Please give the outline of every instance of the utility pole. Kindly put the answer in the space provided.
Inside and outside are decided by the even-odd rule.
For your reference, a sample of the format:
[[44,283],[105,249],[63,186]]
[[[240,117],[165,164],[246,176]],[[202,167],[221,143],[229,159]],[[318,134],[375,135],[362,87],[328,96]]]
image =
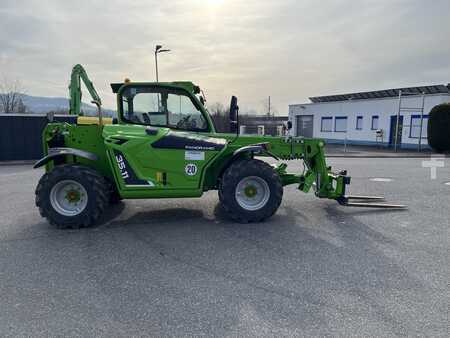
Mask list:
[[155,59],[156,75],[156,82],[159,82],[158,71],[158,63],[157,52],[157,48],[155,51]]
[[398,103],[398,110],[397,115],[395,128],[394,147],[394,151],[397,152],[398,143],[399,131],[399,123],[401,110],[401,106],[402,90],[399,90]]
[[[171,50],[167,49],[162,49],[163,46],[161,45],[157,45],[156,44],[154,53],[155,57],[155,61],[156,75],[156,82],[159,82],[158,65],[158,55],[159,53],[168,52]],[[160,94],[157,95],[158,99],[158,103],[157,101],[158,107],[158,111],[162,110],[161,109],[160,104]]]
[[162,49],[163,46],[161,45],[156,45],[154,53],[155,57],[155,61],[156,75],[156,82],[159,82],[158,65],[158,54],[161,53],[166,52],[170,52],[170,49]]
[[269,95],[268,100],[268,115],[270,118],[271,114],[271,98]]

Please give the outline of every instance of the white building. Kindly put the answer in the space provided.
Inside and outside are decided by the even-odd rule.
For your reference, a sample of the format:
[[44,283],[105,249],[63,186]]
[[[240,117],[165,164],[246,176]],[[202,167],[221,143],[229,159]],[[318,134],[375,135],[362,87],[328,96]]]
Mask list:
[[418,148],[420,136],[420,128],[423,110],[422,134],[421,143],[424,147],[428,147],[427,138],[427,125],[429,112],[436,105],[446,102],[450,102],[450,84],[394,89],[337,95],[314,97],[310,98],[311,103],[289,105],[289,119],[293,124],[293,131],[296,136],[313,137],[326,139],[328,143],[343,143],[365,145],[375,145],[381,143],[386,146],[394,146],[397,127],[397,115],[400,109],[397,144],[403,148]]

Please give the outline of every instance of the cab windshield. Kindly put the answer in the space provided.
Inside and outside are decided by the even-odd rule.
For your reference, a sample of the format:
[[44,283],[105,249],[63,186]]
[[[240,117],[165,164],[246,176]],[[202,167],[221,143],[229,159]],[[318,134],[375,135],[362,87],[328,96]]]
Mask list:
[[181,90],[153,87],[128,87],[122,93],[122,118],[126,121],[132,123],[152,126],[163,127],[191,131],[207,131],[208,127],[207,122],[201,111],[188,95]]

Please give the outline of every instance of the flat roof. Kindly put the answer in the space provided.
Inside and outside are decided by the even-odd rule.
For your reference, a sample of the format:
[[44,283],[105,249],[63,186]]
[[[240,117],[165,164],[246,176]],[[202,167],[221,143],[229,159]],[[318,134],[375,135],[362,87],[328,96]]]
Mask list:
[[441,84],[442,85],[434,85],[413,87],[379,90],[376,91],[360,92],[345,94],[323,96],[309,97],[310,101],[314,103],[331,102],[352,100],[373,99],[393,97],[398,97],[401,90],[403,95],[422,95],[422,93],[429,94],[450,94],[450,84],[445,85]]

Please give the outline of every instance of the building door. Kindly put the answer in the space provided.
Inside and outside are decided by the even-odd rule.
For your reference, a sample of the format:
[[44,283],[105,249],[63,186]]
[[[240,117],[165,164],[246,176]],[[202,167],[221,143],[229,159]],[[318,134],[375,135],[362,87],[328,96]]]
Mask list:
[[[392,117],[391,115],[390,125],[389,144],[392,147],[395,143],[395,137],[397,120],[397,116],[393,115]],[[401,114],[399,117],[398,131],[397,140],[397,145],[401,145],[403,126],[403,117]]]
[[300,115],[296,116],[296,136],[302,136],[308,138],[312,138],[313,136],[313,115]]

